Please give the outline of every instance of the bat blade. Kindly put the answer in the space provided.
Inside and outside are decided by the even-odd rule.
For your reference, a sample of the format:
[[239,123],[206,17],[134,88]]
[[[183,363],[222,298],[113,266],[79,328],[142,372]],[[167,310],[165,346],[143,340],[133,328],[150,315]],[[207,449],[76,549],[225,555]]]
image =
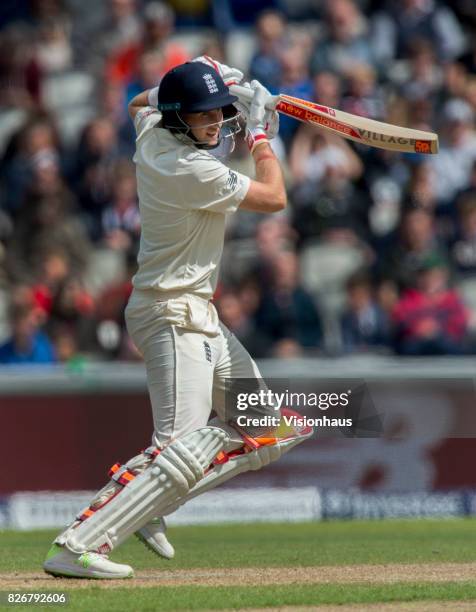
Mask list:
[[[365,145],[395,151],[411,153],[434,154],[438,153],[438,137],[435,133],[397,126],[355,115],[329,107],[283,94],[271,96],[266,103],[266,108],[277,111],[300,121],[321,127],[343,137]],[[231,93],[248,102],[253,98],[253,91],[248,88],[233,84],[230,88]]]
[[312,124],[333,132],[343,137],[363,144],[388,150],[411,153],[436,154],[438,150],[438,136],[434,133],[397,126],[359,116],[304,100],[281,94],[276,101],[275,110],[286,115],[307,123]]

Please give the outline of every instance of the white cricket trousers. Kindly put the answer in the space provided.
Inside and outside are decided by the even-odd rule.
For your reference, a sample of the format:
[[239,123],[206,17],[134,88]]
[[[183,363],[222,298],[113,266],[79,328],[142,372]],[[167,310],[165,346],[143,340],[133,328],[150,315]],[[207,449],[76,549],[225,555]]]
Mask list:
[[[152,443],[159,447],[170,440],[181,436],[206,425],[213,409],[224,423],[230,420],[229,407],[225,415],[225,394],[227,379],[261,379],[260,373],[254,361],[239,341],[219,320],[214,305],[209,301],[190,294],[160,294],[153,290],[140,290],[134,289],[125,312],[127,328],[134,343],[143,356],[146,365],[148,386],[152,406],[154,429]],[[271,406],[255,410],[258,416],[274,413]]]

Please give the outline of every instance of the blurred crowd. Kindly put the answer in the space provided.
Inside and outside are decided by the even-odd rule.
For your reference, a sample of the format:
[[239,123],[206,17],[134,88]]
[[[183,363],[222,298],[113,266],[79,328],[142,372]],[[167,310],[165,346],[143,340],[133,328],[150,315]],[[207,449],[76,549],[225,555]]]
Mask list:
[[[77,363],[85,359],[140,359],[125,330],[123,315],[136,265],[140,223],[133,161],[134,133],[126,105],[136,93],[158,84],[163,74],[174,66],[203,53],[243,70],[248,79],[256,78],[271,90],[318,102],[362,116],[440,133],[440,155],[400,154],[357,145],[283,116],[273,146],[285,169],[289,200],[288,210],[270,217],[241,211],[229,218],[220,284],[214,299],[223,321],[257,358],[378,352],[406,355],[476,354],[476,3],[472,0],[175,0],[164,2],[137,0],[19,0],[0,6],[0,363]],[[253,164],[240,135],[229,164],[252,177]]]

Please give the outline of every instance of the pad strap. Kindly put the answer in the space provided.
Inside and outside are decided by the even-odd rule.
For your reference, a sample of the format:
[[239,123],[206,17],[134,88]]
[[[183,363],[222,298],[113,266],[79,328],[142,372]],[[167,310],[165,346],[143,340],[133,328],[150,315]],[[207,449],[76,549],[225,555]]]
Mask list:
[[110,470],[109,474],[112,480],[123,486],[125,486],[131,482],[137,475],[130,471],[126,465],[120,466],[120,464],[115,464]]
[[106,554],[155,517],[163,515],[165,509],[172,505],[180,505],[181,501],[188,493],[205,475],[216,456],[227,444],[230,438],[224,430],[213,427],[205,427],[170,442],[151,462],[142,472],[136,475],[126,466],[113,465],[113,481],[125,485],[91,514],[90,508],[82,514],[89,520],[83,520],[76,526],[67,530],[62,537],[62,542],[71,552],[99,551]]
[[[252,438],[244,432],[240,432],[244,440],[244,445],[237,449],[230,452],[220,452],[213,462],[212,468],[208,471],[203,479],[181,500],[179,504],[171,505],[164,511],[164,515],[171,514],[186,502],[209,490],[213,489],[232,478],[246,471],[261,469],[270,463],[277,460],[285,453],[312,436],[314,430],[309,426],[296,428],[292,427],[289,431],[278,431],[275,437],[264,437]],[[281,415],[302,417],[296,412],[285,408],[281,410]],[[238,432],[240,428],[233,423],[233,429]],[[245,441],[243,434],[247,435]],[[252,439],[254,444],[249,444]],[[255,447],[252,451],[251,446]]]

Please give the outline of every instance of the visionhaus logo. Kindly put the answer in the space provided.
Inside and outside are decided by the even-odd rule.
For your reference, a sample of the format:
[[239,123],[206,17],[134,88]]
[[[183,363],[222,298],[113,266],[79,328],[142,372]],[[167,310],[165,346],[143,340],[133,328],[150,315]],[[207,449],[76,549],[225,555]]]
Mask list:
[[309,427],[353,427],[353,420],[347,417],[341,418],[331,418],[326,415],[319,417],[310,417],[302,415],[299,416],[295,415],[284,415],[281,417],[287,426],[296,428]]

